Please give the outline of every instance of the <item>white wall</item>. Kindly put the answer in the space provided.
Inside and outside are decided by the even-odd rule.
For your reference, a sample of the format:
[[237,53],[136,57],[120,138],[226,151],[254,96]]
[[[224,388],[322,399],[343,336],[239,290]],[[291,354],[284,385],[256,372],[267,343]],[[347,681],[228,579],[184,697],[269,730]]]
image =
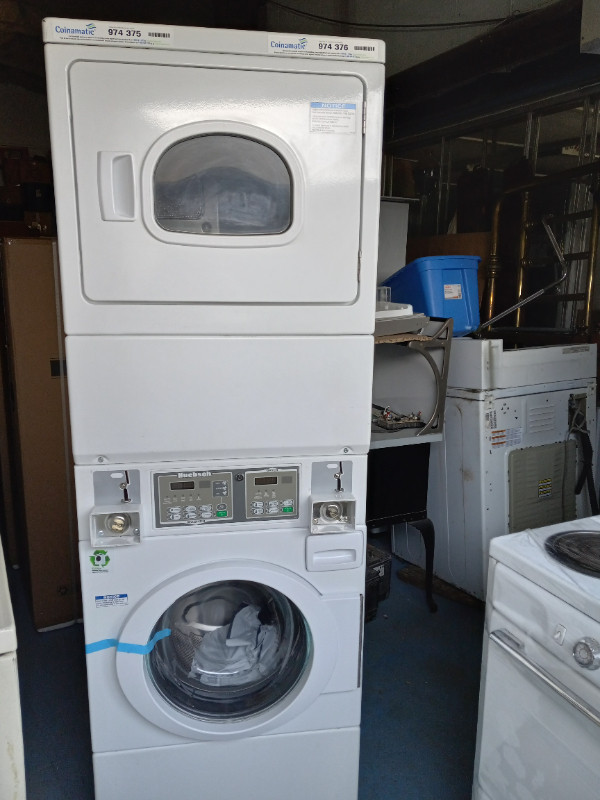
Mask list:
[[[391,75],[481,35],[496,25],[495,20],[551,5],[558,0],[401,0],[290,0],[285,0],[284,6],[300,9],[300,13],[292,12],[274,2],[266,2],[267,28],[274,31],[369,37],[386,40],[387,48],[387,74]],[[342,25],[326,21],[327,17],[332,20],[346,19],[356,23],[368,23],[377,27],[366,28],[358,25]],[[470,23],[484,20],[480,25]]]
[[0,83],[0,107],[2,111],[0,115],[0,146],[29,146],[32,155],[48,155],[50,148],[50,142],[46,98],[44,94],[32,92],[20,87],[7,84]]

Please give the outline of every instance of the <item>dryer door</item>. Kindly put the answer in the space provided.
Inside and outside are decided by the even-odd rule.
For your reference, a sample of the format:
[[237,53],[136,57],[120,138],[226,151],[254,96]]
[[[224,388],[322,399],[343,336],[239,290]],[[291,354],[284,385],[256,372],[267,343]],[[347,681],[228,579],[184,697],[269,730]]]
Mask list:
[[124,694],[140,714],[161,728],[191,738],[224,738],[265,731],[280,725],[308,707],[325,688],[331,676],[337,653],[336,622],[322,598],[309,584],[282,569],[257,562],[217,564],[181,575],[152,592],[137,606],[123,627],[120,642],[148,642],[144,657],[122,645],[117,649],[117,672]]
[[72,64],[69,73],[83,296],[91,303],[172,303],[233,304],[348,303],[356,300],[361,219],[363,82],[355,75],[321,75],[248,68],[248,59],[229,69],[196,65],[115,63],[81,60]]

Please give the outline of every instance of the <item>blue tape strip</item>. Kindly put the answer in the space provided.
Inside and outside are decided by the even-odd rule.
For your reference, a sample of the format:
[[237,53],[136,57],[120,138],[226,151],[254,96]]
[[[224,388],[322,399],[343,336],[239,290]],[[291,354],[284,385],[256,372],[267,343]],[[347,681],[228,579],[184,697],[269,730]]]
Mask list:
[[113,647],[119,652],[123,652],[144,655],[150,653],[158,641],[171,635],[171,629],[163,629],[155,634],[146,645],[142,645],[120,642],[116,639],[106,639],[97,641],[86,645],[85,650],[86,654],[89,654]]

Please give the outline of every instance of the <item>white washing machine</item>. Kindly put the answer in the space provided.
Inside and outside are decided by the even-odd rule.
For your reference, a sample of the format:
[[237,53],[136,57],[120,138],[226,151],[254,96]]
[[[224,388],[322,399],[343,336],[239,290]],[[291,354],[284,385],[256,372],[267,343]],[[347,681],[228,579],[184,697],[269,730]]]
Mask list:
[[364,504],[355,502],[351,487],[365,482],[365,458],[340,462],[300,459],[113,466],[76,468],[81,537],[80,554],[96,798],[162,800],[173,792],[212,799],[245,796],[265,800],[346,799],[356,796],[358,771],[365,541]]
[[378,41],[48,18],[44,27],[73,452],[75,465],[96,800],[197,795],[210,800],[304,798],[349,800],[357,795],[364,576],[366,461],[369,450],[385,46]]
[[[501,340],[455,339],[453,345],[445,412],[444,441],[431,445],[427,510],[436,530],[435,575],[481,599],[485,599],[489,541],[494,537],[531,527],[586,516],[591,510],[586,483],[575,493],[584,466],[583,449],[579,428],[586,428],[591,443],[595,443],[596,411],[596,345],[586,344],[505,350]],[[425,563],[421,536],[407,525],[394,526],[393,552],[412,563]]]

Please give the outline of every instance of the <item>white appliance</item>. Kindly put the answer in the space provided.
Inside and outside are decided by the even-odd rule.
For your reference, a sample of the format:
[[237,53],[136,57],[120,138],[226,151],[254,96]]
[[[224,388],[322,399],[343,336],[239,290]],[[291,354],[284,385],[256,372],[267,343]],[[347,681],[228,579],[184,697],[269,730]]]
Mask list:
[[249,793],[266,800],[288,798],[353,798],[357,792],[364,573],[366,458],[369,449],[385,45],[378,41],[48,18],[44,25],[72,435],[80,535],[80,557],[97,800],[199,793],[208,800],[230,800]]
[[597,800],[600,774],[600,519],[598,516],[495,538],[491,544],[473,800],[499,800],[521,797],[531,800],[563,800],[568,797]]
[[235,798],[241,794],[273,800],[283,796],[295,800],[356,797],[358,776],[365,528],[354,521],[364,518],[364,499],[357,503],[351,490],[365,483],[365,458],[337,462],[303,459],[128,465],[121,468],[76,467],[76,477],[81,534],[80,551],[96,798],[164,800],[172,792],[209,798]]
[[[596,345],[585,344],[504,350],[502,340],[478,340],[454,338],[445,410],[444,441],[431,445],[427,511],[436,531],[435,575],[481,599],[485,599],[489,543],[492,537],[586,515],[591,512],[586,486],[576,497],[575,488],[583,468],[582,450],[574,432],[585,420],[591,443],[595,442],[596,410]],[[393,532],[393,552],[413,563],[425,563],[421,536],[407,525],[397,525]]]
[[367,453],[369,438],[384,74],[384,43],[368,40],[49,19],[44,22],[46,62],[74,455],[75,463],[241,457],[247,454]]
[[2,546],[0,541],[0,709],[2,709],[0,716],[0,797],[12,800],[25,800],[25,781],[23,740],[17,662],[17,638]]

